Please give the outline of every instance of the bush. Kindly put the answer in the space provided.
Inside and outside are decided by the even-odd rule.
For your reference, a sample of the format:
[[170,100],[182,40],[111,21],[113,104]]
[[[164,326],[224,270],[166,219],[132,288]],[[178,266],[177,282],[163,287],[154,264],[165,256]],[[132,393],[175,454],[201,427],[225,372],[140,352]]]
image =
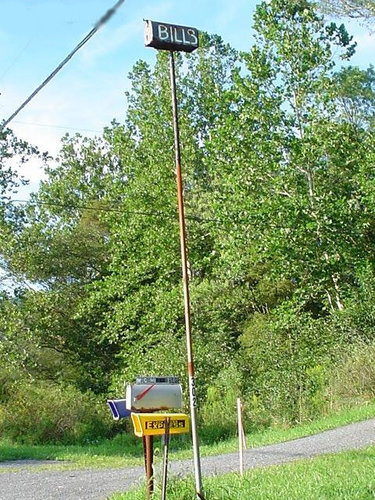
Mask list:
[[315,319],[309,313],[291,314],[279,307],[279,310],[267,315],[256,314],[248,324],[240,340],[243,348],[243,368],[249,371],[247,397],[250,417],[256,428],[267,424],[283,426],[298,423],[319,416],[324,410],[325,402],[323,394],[328,381],[327,371],[341,341],[340,336],[324,318]]
[[24,383],[17,386],[5,404],[0,407],[0,434],[15,441],[30,444],[54,443],[59,444],[67,444],[88,442],[112,436],[114,427],[104,401],[99,401],[90,393],[82,393],[72,386],[62,386],[45,382]]
[[201,416],[203,429],[202,433],[205,441],[209,442],[221,440],[236,434],[237,430],[237,415],[236,404],[237,398],[241,396],[241,384],[239,371],[234,362],[231,366],[220,372],[214,385],[208,386],[206,399],[202,407]]
[[330,410],[338,410],[365,403],[375,399],[375,344],[370,344],[360,341],[345,350],[340,361],[332,369],[329,378],[329,382],[326,391],[326,399],[329,404]]

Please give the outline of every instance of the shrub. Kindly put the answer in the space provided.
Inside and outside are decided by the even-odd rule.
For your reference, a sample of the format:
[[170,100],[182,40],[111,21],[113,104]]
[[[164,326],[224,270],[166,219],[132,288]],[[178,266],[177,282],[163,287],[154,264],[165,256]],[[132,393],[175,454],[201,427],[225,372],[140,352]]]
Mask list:
[[330,373],[328,386],[326,390],[326,399],[331,410],[337,410],[368,402],[375,398],[375,343],[370,344],[360,341],[345,350],[340,361],[333,367]]
[[206,399],[202,407],[201,414],[204,439],[208,442],[217,441],[233,435],[237,432],[237,424],[236,401],[241,394],[240,374],[234,362],[231,366],[220,372],[214,385],[208,386]]
[[88,442],[113,435],[113,424],[104,401],[99,401],[90,393],[82,393],[72,386],[62,386],[45,382],[18,384],[7,401],[0,409],[0,432],[3,437],[7,437],[15,441],[31,444],[54,443],[66,444]]

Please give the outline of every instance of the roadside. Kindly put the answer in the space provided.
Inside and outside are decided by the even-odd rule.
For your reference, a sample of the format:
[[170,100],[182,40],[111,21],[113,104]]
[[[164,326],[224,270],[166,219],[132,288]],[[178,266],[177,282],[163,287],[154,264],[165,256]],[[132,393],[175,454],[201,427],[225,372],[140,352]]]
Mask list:
[[[144,471],[142,467],[133,467],[122,469],[92,469],[63,471],[59,470],[44,470],[35,467],[14,471],[3,471],[1,475],[1,483],[0,496],[2,500],[14,500],[20,498],[27,500],[103,500],[116,492],[126,491],[141,483],[144,477]],[[245,455],[245,462],[246,468],[254,468],[294,461],[311,457],[348,450],[365,448],[375,443],[375,419],[370,419],[307,437],[296,439],[292,441],[249,449]],[[202,458],[202,471],[205,476],[209,476],[238,471],[238,457],[237,452],[223,455],[206,457]],[[192,460],[177,460],[170,464],[171,475],[182,477],[193,473]],[[161,466],[157,461],[156,469]],[[0,467],[4,467],[5,461]]]
[[[41,445],[29,445],[0,440],[0,462],[28,459],[52,461],[51,467],[67,470],[106,468],[122,468],[143,466],[142,441],[134,436],[132,432],[122,432],[110,440],[84,444],[70,445],[45,444]],[[254,448],[293,440],[369,419],[375,418],[375,402],[370,402],[362,406],[355,406],[321,418],[285,429],[273,428],[247,434],[248,448]],[[235,437],[217,442],[212,442],[209,436],[205,435],[204,429],[201,429],[200,436],[201,444],[200,449],[202,457],[236,452],[238,448],[238,441]],[[171,461],[188,459],[192,457],[191,441],[187,435],[181,435],[173,438],[170,454]],[[43,468],[48,468],[49,464],[44,464]],[[3,470],[0,465],[0,474]]]

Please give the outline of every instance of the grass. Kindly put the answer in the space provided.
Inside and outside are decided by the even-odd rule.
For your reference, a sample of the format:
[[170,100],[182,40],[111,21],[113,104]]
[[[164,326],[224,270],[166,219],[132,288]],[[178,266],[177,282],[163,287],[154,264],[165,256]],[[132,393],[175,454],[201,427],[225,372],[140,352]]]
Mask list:
[[[143,464],[142,440],[137,438],[132,435],[123,433],[110,440],[84,445],[61,446],[63,445],[42,445],[36,446],[16,444],[5,441],[0,441],[0,461],[27,459],[59,460],[69,462],[60,467],[66,468],[99,467],[124,467]],[[286,441],[309,435],[358,421],[364,420],[375,416],[375,401],[365,406],[358,407],[305,424],[285,429],[271,429],[261,432],[254,433],[247,436],[248,448]],[[202,432],[200,452],[202,456],[227,453],[237,450],[237,438],[211,443],[208,436]],[[192,454],[189,436],[176,437],[172,438],[170,456],[171,460],[191,458]],[[158,446],[158,440],[155,440],[155,452],[156,458],[160,453]]]
[[103,440],[102,442],[83,445],[30,445],[16,444],[4,440],[0,442],[0,461],[11,460],[33,459],[38,460],[56,460],[68,463],[61,466],[62,468],[109,467],[124,467],[143,463],[143,458],[142,443],[133,436],[128,434],[121,434],[110,440]]
[[[223,476],[204,479],[205,500],[334,500],[370,500],[375,498],[375,480],[374,476],[375,456],[375,446],[363,450],[346,452],[297,462],[289,464],[274,466],[252,470],[246,473],[243,478],[236,474],[228,474]],[[168,485],[168,500],[195,500],[194,485],[193,477],[185,480],[170,481]],[[143,500],[145,495],[144,487],[134,491],[112,496],[110,500]],[[155,498],[159,498],[159,491],[155,490]]]

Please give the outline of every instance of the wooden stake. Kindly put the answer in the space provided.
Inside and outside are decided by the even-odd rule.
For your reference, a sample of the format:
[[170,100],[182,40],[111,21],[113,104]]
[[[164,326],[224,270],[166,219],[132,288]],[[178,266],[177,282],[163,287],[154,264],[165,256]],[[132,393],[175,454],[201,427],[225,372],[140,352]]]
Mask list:
[[237,397],[237,414],[238,426],[239,448],[239,453],[240,471],[240,475],[243,476],[244,468],[244,458],[243,453],[244,445],[246,449],[246,444],[243,426],[242,419],[242,406],[241,399]]
[[168,416],[165,421],[164,447],[163,462],[163,468],[162,487],[162,491],[161,500],[166,500],[167,483],[168,463],[169,439],[170,441],[169,427],[170,429],[170,419]]

